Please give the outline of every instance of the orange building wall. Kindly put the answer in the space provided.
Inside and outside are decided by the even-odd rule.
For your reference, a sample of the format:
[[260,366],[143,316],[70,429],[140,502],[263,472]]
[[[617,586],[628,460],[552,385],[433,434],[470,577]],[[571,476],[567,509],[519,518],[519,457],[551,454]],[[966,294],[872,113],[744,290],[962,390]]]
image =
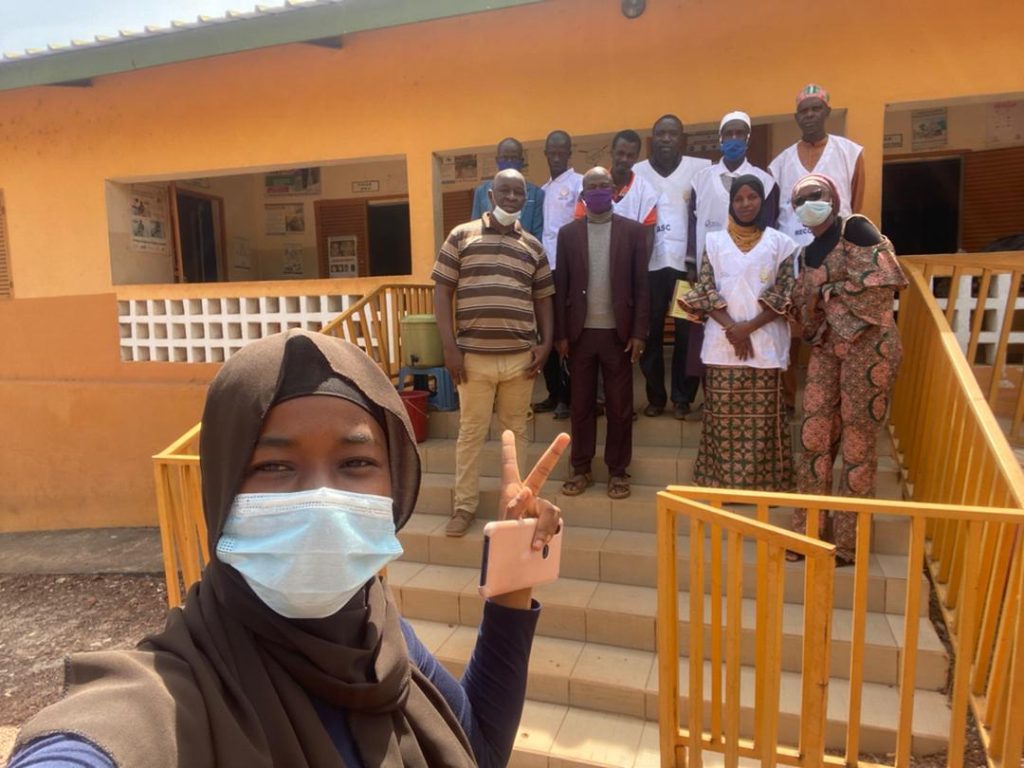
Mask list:
[[0,302],[0,342],[4,354],[0,387],[0,531],[156,524],[151,457],[200,418],[206,386],[218,368],[212,364],[174,365],[151,363],[124,364],[118,361],[116,299],[113,294]]
[[643,17],[626,21],[616,0],[551,0],[535,5],[347,36],[342,50],[293,45],[99,78],[91,88],[36,88],[0,93],[0,183],[6,198],[15,301],[0,302],[0,435],[0,529],[154,522],[149,456],[194,422],[213,366],[118,363],[116,310],[111,285],[103,181],[147,180],[318,163],[346,158],[404,155],[408,166],[414,273],[426,279],[439,237],[439,188],[432,152],[491,143],[505,134],[536,140],[555,127],[584,135],[647,123],[668,110],[691,122],[708,122],[737,107],[757,116],[789,114],[798,88],[814,79],[833,93],[833,105],[847,109],[846,134],[867,147],[867,214],[879,217],[884,112],[890,103],[1024,92],[1024,67],[1018,66],[1024,3],[1014,0],[967,4],[950,0],[805,4],[773,1],[651,0]]

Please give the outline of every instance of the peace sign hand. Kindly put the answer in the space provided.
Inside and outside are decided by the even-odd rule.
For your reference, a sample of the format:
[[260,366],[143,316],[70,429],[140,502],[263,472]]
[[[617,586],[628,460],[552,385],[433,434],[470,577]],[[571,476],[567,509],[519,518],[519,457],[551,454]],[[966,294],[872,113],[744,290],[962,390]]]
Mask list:
[[[541,489],[570,443],[570,436],[564,432],[557,436],[528,475],[525,481],[520,477],[514,433],[508,429],[502,433],[502,485],[499,500],[499,516],[501,520],[529,517],[537,518],[538,522],[531,547],[539,552],[558,530],[560,523],[560,511],[558,507],[539,496]],[[511,607],[527,609],[531,606],[531,589],[526,589],[490,598],[496,602]]]

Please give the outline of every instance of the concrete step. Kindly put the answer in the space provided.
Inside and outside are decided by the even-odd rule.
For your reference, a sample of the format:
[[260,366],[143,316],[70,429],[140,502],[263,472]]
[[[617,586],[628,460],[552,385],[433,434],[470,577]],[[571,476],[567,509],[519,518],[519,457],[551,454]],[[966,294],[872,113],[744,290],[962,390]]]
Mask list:
[[[542,636],[654,652],[657,593],[654,587],[625,585],[586,579],[563,578],[534,590],[543,607],[538,631]],[[400,561],[389,566],[389,581],[406,617],[476,628],[481,618],[483,601],[477,592],[479,568],[452,566]],[[903,633],[903,617],[873,611],[868,614],[865,647],[864,680],[875,683],[895,684],[898,680]],[[947,683],[948,657],[927,616],[920,618],[916,686],[921,689],[940,690]],[[803,636],[802,605],[786,602],[783,609],[782,665],[788,671],[800,670]],[[852,611],[836,608],[833,614],[833,635],[830,674],[838,678],[848,678]],[[756,649],[754,599],[743,599],[743,630],[741,652],[744,663],[754,664]],[[681,591],[678,596],[681,653],[688,652],[690,594]],[[705,616],[710,620],[712,598],[705,596]],[[710,645],[710,630],[706,630],[706,645]]]
[[[655,587],[657,582],[656,537],[655,533],[613,530],[574,524],[567,516],[561,567],[561,577],[637,586]],[[484,520],[475,520],[464,537],[452,538],[445,535],[446,516],[416,513],[399,534],[405,553],[403,561],[473,568],[480,566]],[[869,567],[868,590],[868,609],[873,612],[903,615],[905,608],[907,559],[905,555],[871,553]],[[851,608],[852,602],[854,568],[840,568],[835,571],[834,605],[838,608]],[[802,603],[804,566],[800,563],[787,563],[783,598],[790,603]],[[756,589],[756,543],[747,540],[744,544],[744,595],[754,597]],[[680,589],[688,589],[689,538],[681,535],[678,540]],[[922,572],[919,615],[928,616],[928,583]],[[710,539],[705,540],[705,562],[710,563]],[[710,573],[706,578],[705,591],[710,592]]]
[[[525,758],[574,758],[587,764],[630,766],[658,764],[647,760],[657,757],[658,682],[657,655],[650,651],[540,636],[535,641],[529,668],[526,709],[515,747],[526,754],[512,765],[544,765],[544,762],[525,762]],[[864,683],[861,749],[866,752],[885,753],[894,751],[898,708],[898,689],[892,686]],[[455,676],[461,675],[476,641],[475,628],[415,619],[410,621],[425,644]],[[950,723],[945,694],[919,689],[915,694],[913,753],[927,754],[944,748]],[[800,675],[784,671],[781,680],[779,738],[782,743],[797,744],[800,698]],[[845,743],[849,682],[835,678],[830,681],[826,738],[828,748],[841,748]],[[741,671],[741,733],[749,738],[753,728],[754,668],[745,666]],[[680,657],[681,723],[687,718],[689,661]],[[704,663],[705,689],[710,690],[710,663]]]
[[[633,425],[633,441],[635,449],[642,446],[679,447],[698,447],[702,431],[702,421],[678,421],[668,411],[657,417],[647,417],[641,414],[645,403],[638,402],[635,407],[640,415]],[[532,443],[547,445],[561,432],[572,433],[570,420],[554,420],[552,413],[535,414],[527,423],[527,439]],[[433,411],[428,414],[428,435],[430,439],[455,439],[458,435],[459,411],[442,412]],[[879,430],[877,446],[879,456],[889,456],[892,452],[892,443],[887,430]],[[598,417],[597,428],[597,444],[599,448],[605,443],[607,420]],[[799,451],[799,437],[800,417],[791,420],[793,446],[795,451]],[[490,439],[499,441],[502,429],[496,418],[493,417],[489,433]]]
[[[595,485],[579,496],[566,496],[560,493],[564,475],[546,483],[543,496],[558,505],[568,526],[602,528],[620,531],[652,532],[656,531],[656,495],[669,484],[685,484],[689,478],[650,484],[634,477],[631,497],[615,501],[607,497],[604,482],[595,481]],[[428,472],[423,475],[416,509],[418,514],[449,516],[453,509],[453,474]],[[909,522],[905,517],[876,515],[872,532],[872,552],[898,555],[906,553],[909,541]],[[485,520],[496,519],[499,485],[496,469],[487,469],[489,460],[486,456],[482,463],[485,471],[496,473],[480,477],[480,500],[477,517]],[[892,499],[898,492],[898,477],[895,471],[879,473],[879,496]],[[791,527],[792,509],[780,507],[770,509],[769,522],[783,528]],[[753,507],[736,506],[729,509],[753,517],[757,515]]]

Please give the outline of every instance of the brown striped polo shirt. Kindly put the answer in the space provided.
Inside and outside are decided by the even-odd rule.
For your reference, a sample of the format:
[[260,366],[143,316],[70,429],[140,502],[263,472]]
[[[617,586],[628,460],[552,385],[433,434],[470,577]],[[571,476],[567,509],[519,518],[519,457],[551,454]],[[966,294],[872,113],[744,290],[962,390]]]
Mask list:
[[506,230],[496,225],[489,211],[480,219],[457,226],[449,235],[439,252],[432,274],[434,282],[455,287],[455,327],[457,344],[464,352],[507,353],[529,350],[536,342],[536,324],[533,301],[554,295],[553,278],[541,242],[523,230],[518,222]]

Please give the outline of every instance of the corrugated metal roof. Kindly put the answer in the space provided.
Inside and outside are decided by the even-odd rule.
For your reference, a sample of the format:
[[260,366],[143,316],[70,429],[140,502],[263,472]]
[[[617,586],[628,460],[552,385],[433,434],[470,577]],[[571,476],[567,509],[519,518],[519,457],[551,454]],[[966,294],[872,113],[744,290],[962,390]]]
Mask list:
[[284,4],[258,5],[251,11],[230,10],[222,16],[200,16],[194,21],[172,21],[166,26],[148,25],[141,30],[121,30],[117,36],[98,35],[92,40],[73,40],[67,43],[52,43],[47,48],[5,53],[0,61],[0,91],[39,85],[79,84],[96,77],[183,61],[284,44],[323,41],[357,32],[540,2],[545,0],[285,0]]
[[22,51],[3,51],[3,61],[21,61],[67,51],[104,46],[116,45],[126,40],[139,40],[177,33],[184,30],[248,19],[270,16],[275,16],[302,8],[342,4],[347,0],[285,0],[285,2],[273,5],[259,4],[255,5],[252,11],[228,10],[221,16],[198,15],[194,21],[174,19],[165,25],[157,24],[147,25],[142,29],[119,29],[117,35],[98,34],[92,40],[74,39],[68,42],[50,42],[45,49],[37,48],[28,48]]

